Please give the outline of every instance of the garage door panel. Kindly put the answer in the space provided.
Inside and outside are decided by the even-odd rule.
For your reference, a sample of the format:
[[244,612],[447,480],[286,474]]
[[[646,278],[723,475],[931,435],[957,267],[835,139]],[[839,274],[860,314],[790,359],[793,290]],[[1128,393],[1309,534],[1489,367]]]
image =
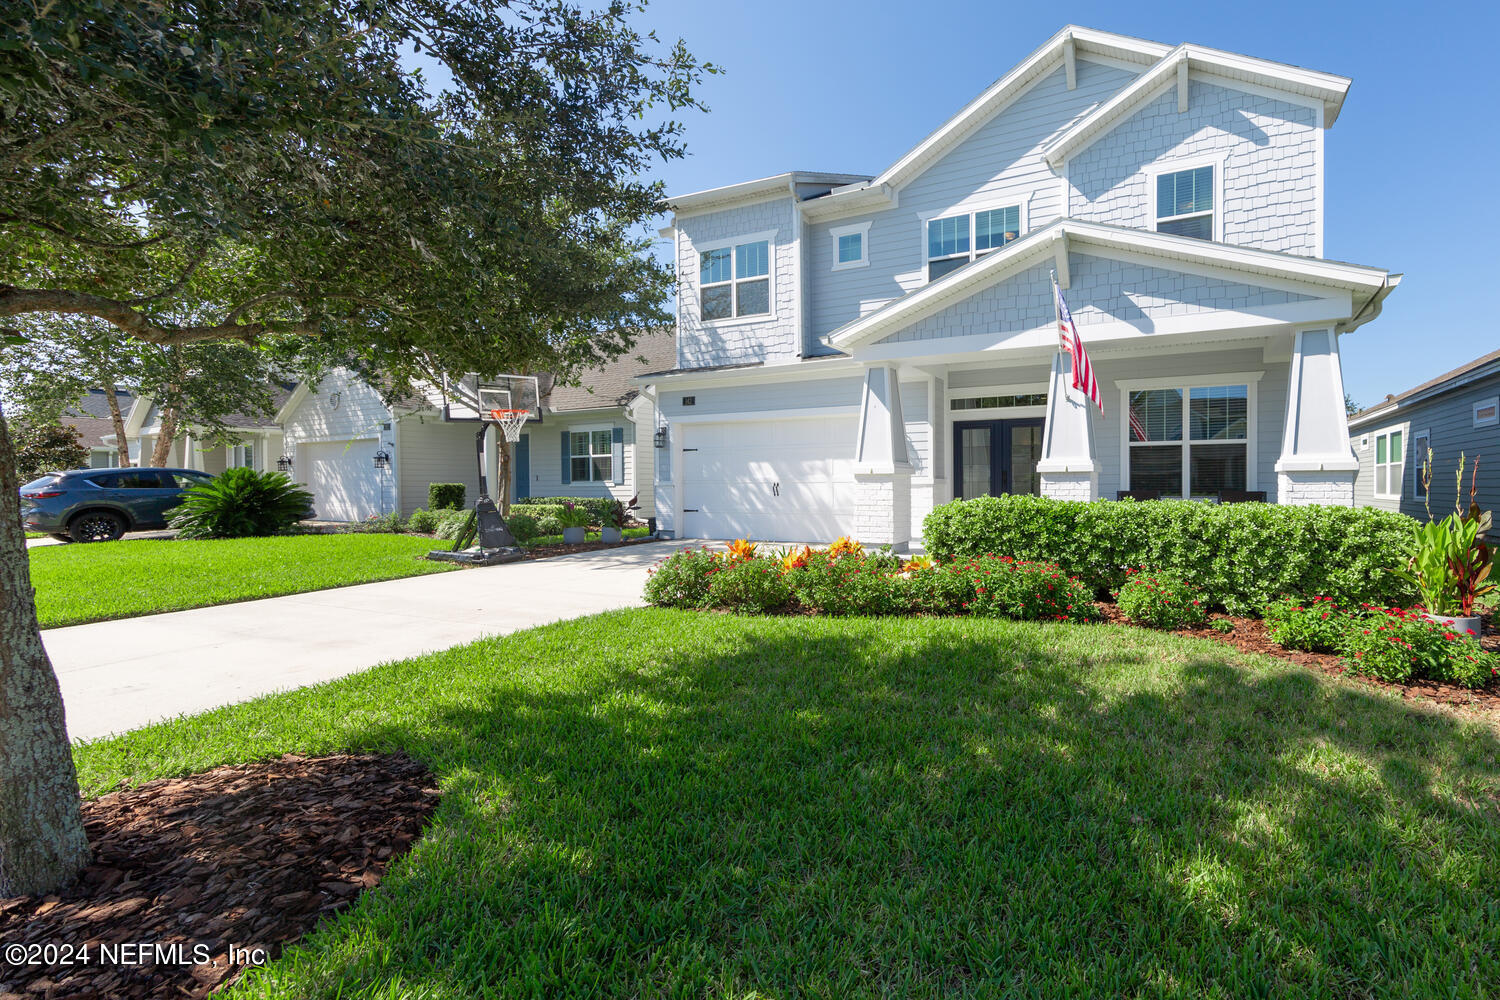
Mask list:
[[299,471],[305,471],[307,488],[314,496],[314,509],[318,518],[327,520],[348,521],[361,520],[381,511],[380,486],[374,464],[377,442],[373,440],[306,443],[300,445],[297,460]]
[[837,416],[828,418],[689,425],[683,429],[683,461],[684,535],[690,537],[741,537],[777,541],[823,540],[850,533],[853,523],[853,464],[850,458],[855,425],[853,417]]

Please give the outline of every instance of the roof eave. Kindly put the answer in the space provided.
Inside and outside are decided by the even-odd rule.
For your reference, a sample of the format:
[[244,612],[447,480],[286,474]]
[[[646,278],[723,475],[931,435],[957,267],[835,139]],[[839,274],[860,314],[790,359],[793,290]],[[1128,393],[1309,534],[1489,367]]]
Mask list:
[[786,193],[790,197],[790,186],[797,184],[828,184],[834,186],[857,184],[869,180],[868,175],[817,172],[813,171],[790,171],[770,176],[685,194],[665,199],[666,208],[681,214],[730,205],[743,201]]

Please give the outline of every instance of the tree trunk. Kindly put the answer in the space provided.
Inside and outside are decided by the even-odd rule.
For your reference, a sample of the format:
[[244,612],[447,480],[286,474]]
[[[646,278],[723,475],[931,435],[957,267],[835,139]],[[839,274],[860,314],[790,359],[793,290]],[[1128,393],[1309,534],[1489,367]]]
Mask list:
[[[499,433],[498,448],[498,464],[497,475],[498,483],[493,486],[495,497],[502,519],[508,519],[513,491],[510,482],[511,454],[511,444],[503,433]],[[500,432],[497,426],[496,433]]]
[[49,892],[71,882],[88,863],[90,854],[81,816],[81,802],[58,683],[41,639],[20,518],[14,450],[3,414],[0,409],[0,898]]
[[178,415],[176,406],[162,407],[159,423],[159,432],[157,436],[150,461],[150,466],[159,468],[165,466],[178,429]]
[[124,420],[120,408],[117,394],[113,384],[105,383],[104,392],[108,405],[117,442],[118,462],[118,468],[130,467],[131,463],[129,456],[129,443],[126,437]]

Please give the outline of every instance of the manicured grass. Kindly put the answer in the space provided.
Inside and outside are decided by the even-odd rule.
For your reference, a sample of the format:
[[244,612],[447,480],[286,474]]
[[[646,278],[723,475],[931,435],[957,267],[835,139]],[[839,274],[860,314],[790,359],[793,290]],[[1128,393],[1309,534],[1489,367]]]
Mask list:
[[332,683],[81,746],[75,754],[86,791],[286,752],[405,749],[438,772],[444,798],[430,830],[380,888],[232,994],[283,997],[650,996],[715,997],[1483,996],[1500,979],[1500,744],[1495,729],[1267,658],[1239,656],[1219,645],[1119,627],[1028,624],[968,619],[764,619],[641,609],[582,619],[389,665]]
[[29,540],[34,539],[38,539],[46,537],[45,533],[35,532],[25,532],[24,535],[25,539]]
[[382,534],[328,534],[206,541],[136,540],[95,544],[46,546],[28,550],[40,621],[44,628],[212,605],[455,569],[454,564],[426,561],[425,553],[442,545],[429,538]]

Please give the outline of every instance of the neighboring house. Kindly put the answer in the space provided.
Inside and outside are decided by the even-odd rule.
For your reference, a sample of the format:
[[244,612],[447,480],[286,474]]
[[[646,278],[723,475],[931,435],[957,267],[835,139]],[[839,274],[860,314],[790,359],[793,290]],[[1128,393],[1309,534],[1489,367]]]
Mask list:
[[[275,416],[290,474],[311,491],[319,517],[331,520],[357,520],[394,510],[406,514],[427,504],[429,483],[460,482],[466,486],[466,502],[472,503],[478,495],[477,411],[460,385],[390,407],[373,387],[346,371],[337,371],[316,386],[300,383]],[[512,498],[612,495],[623,501],[639,496],[638,517],[652,516],[654,409],[633,383],[634,375],[672,364],[675,351],[673,332],[669,330],[642,337],[632,352],[610,364],[582,374],[578,387],[556,385],[543,375],[540,414],[527,423],[512,452]],[[498,479],[498,435],[492,426],[483,439],[487,479]]]
[[[179,426],[164,463],[168,467],[196,469],[216,475],[232,467],[244,467],[262,471],[275,470],[282,446],[282,428],[276,420],[265,416],[236,413],[224,417],[228,441],[187,419]],[[136,465],[149,464],[161,429],[159,407],[150,396],[135,397],[125,421],[125,431],[132,463]],[[272,407],[281,407],[292,393],[292,386],[276,386],[272,393]],[[111,432],[106,441],[113,447],[116,438]]]
[[[934,503],[986,493],[1017,492],[1086,499],[1131,490],[1190,497],[1262,492],[1275,502],[1353,504],[1356,463],[1348,442],[1338,339],[1376,317],[1400,275],[1324,258],[1324,132],[1339,116],[1350,82],[1347,78],[1188,44],[1174,46],[1068,26],[878,176],[792,172],[670,199],[678,288],[678,354],[673,368],[637,379],[657,404],[668,447],[657,455],[656,515],[679,536],[802,540],[850,534],[870,543],[907,544]],[[1105,395],[1102,416],[1060,388],[1071,374],[1058,342],[1049,272],[1055,270]]]
[[[1500,509],[1500,354],[1498,350],[1350,416],[1348,423],[1360,467],[1355,484],[1355,504],[1398,510],[1426,521],[1429,505],[1433,515],[1440,519],[1453,511],[1457,498],[1467,504],[1471,485],[1477,486],[1478,501],[1484,509]],[[1430,446],[1432,454],[1430,496],[1424,495],[1422,470]],[[1456,489],[1455,476],[1461,452],[1466,460],[1461,495]],[[1476,461],[1479,465],[1477,478],[1473,475]]]
[[[59,423],[78,429],[84,445],[89,449],[89,468],[108,468],[118,464],[113,420],[105,393],[102,388],[90,390],[75,406],[64,412]],[[128,391],[116,389],[117,403],[123,414],[129,411],[134,397]]]

